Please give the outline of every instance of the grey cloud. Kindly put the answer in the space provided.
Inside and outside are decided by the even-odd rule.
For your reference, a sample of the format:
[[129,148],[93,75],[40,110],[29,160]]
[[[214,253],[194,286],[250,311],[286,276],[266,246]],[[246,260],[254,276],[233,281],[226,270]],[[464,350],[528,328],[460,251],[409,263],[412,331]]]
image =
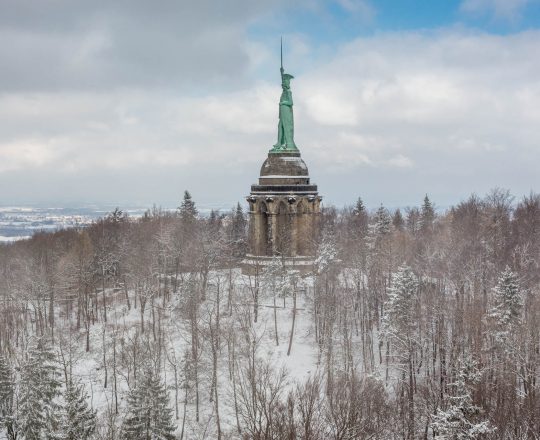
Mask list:
[[[182,8],[157,10],[137,1],[130,12],[124,3],[71,6],[64,2],[65,10],[43,8],[6,19],[2,14],[1,36],[14,38],[0,49],[10,62],[0,72],[0,121],[0,203],[98,201],[122,205],[136,203],[174,205],[185,187],[191,189],[198,202],[229,205],[245,196],[275,138],[280,89],[277,69],[274,83],[263,82],[247,69],[256,44],[245,35],[247,23],[264,15],[269,5],[256,3],[235,14],[241,3],[225,11],[208,11],[208,21],[202,20],[210,1],[183,15]],[[540,187],[535,165],[540,162],[539,109],[540,32],[533,31],[499,37],[452,28],[442,32],[382,34],[344,44],[331,54],[302,40],[310,69],[291,56],[286,63],[296,77],[292,84],[295,101],[296,139],[312,175],[327,203],[352,203],[359,194],[373,207],[383,202],[389,206],[416,203],[427,191],[439,205],[451,204],[473,191],[481,193],[495,186],[507,187],[519,195]],[[258,66],[264,66],[271,51],[263,45]],[[221,21],[220,12],[229,14]]]
[[169,87],[183,91],[201,84],[238,85],[249,63],[249,56],[244,43],[246,29],[249,24],[276,6],[275,2],[242,0],[227,2],[207,0],[194,2],[180,1],[149,2],[145,1],[51,1],[5,0],[0,3],[0,58],[2,62],[0,73],[1,90],[35,91],[77,89],[101,90],[110,88],[148,86]]

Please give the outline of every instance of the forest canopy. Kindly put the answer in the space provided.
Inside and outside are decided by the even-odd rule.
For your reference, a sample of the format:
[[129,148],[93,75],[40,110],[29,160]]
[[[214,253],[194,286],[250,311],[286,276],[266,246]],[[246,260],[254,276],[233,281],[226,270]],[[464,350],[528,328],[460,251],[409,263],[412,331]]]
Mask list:
[[[154,208],[139,218],[131,218],[118,209],[89,226],[37,234],[26,240],[0,246],[0,435],[12,439],[107,439],[241,438],[260,439],[535,439],[540,431],[540,195],[532,193],[516,201],[506,190],[496,189],[481,197],[474,195],[447,210],[438,209],[427,195],[419,206],[392,210],[382,206],[369,212],[360,198],[353,207],[322,209],[317,240],[316,269],[308,277],[286,271],[278,258],[252,275],[241,275],[238,268],[247,251],[248,216],[239,204],[229,212],[202,216],[187,190],[176,212]],[[281,346],[296,363],[312,363],[310,375],[298,376],[278,366],[270,353]],[[305,359],[295,352],[303,345],[314,355]]]

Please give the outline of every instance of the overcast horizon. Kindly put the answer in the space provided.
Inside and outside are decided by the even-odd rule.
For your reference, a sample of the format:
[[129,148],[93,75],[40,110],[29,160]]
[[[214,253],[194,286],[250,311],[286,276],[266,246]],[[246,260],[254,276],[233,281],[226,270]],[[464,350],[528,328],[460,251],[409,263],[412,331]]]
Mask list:
[[284,69],[295,76],[292,82],[295,118],[295,140],[326,205],[350,206],[360,195],[368,207],[419,205],[426,192],[438,207],[455,204],[475,193],[482,196],[494,187],[509,189],[517,199],[540,189],[538,166],[540,162],[540,0],[470,0],[427,3],[383,0],[303,0],[296,2],[239,0],[231,2],[122,1],[110,2],[0,0],[0,121],[0,205],[72,206],[93,204],[119,206],[176,206],[187,188],[200,206],[224,206],[244,201],[277,134],[278,104],[281,91],[279,73],[279,38],[284,35]]

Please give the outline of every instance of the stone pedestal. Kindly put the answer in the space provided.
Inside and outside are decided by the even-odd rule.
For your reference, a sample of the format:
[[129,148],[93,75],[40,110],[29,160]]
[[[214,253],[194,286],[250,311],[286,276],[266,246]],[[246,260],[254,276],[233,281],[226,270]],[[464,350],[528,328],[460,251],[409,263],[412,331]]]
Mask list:
[[286,152],[280,153],[270,152],[261,169],[259,183],[252,186],[250,194],[247,198],[249,205],[249,252],[242,264],[243,273],[259,273],[274,257],[279,257],[285,266],[305,274],[312,270],[318,241],[319,218],[321,198],[318,194],[316,185],[310,183],[308,170],[299,152]]

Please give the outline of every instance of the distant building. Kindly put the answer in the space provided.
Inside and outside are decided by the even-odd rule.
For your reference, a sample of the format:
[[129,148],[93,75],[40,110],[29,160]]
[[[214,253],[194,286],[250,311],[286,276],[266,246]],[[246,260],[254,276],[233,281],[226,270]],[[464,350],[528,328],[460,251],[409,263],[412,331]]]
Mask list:
[[290,88],[290,81],[294,76],[285,73],[281,66],[282,91],[279,107],[278,141],[269,152],[268,157],[262,165],[258,184],[252,185],[250,194],[247,198],[249,205],[249,225],[248,254],[243,262],[243,272],[248,273],[255,273],[277,256],[281,259],[287,268],[294,268],[303,273],[312,271],[318,239],[318,222],[321,198],[318,194],[317,185],[311,183],[308,170],[294,141],[294,126],[292,94]]

